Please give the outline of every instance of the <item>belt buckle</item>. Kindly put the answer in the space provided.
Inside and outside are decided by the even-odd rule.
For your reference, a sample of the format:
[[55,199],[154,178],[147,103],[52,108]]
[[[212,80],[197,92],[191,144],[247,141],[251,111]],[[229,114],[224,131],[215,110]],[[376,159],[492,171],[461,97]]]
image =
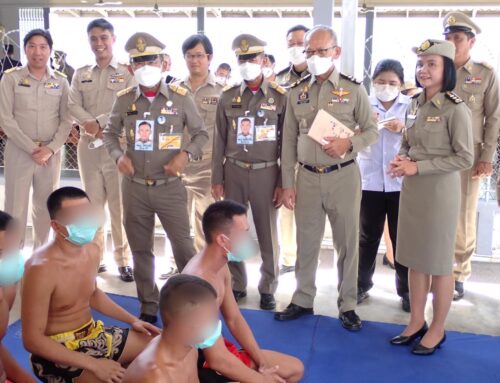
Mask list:
[[145,180],[146,186],[151,187],[156,185],[156,180],[147,179]]
[[316,167],[318,173],[321,174],[325,173],[326,169],[326,167],[324,166],[320,166]]
[[250,169],[252,168],[252,164],[250,163],[243,163],[244,168],[249,170]]

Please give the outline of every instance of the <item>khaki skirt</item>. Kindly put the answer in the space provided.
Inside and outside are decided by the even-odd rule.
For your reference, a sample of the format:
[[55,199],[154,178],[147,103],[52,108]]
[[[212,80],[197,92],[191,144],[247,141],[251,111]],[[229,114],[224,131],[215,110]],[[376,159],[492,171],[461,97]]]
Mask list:
[[444,174],[408,176],[404,178],[400,198],[397,245],[396,253],[398,262],[411,269],[430,275],[452,275],[453,268],[456,234],[460,205],[460,180],[458,172]]

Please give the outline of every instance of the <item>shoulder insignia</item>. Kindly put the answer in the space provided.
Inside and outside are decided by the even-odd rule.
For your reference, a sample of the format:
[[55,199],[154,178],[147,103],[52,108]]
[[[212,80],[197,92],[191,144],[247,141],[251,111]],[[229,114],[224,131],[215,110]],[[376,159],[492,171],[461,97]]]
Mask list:
[[169,89],[173,91],[173,92],[182,96],[186,96],[188,92],[186,88],[180,86],[174,83],[170,83],[169,85]]
[[445,93],[446,97],[452,101],[453,103],[458,104],[462,103],[463,101],[456,93],[449,91]]
[[119,91],[118,93],[117,91],[117,97],[120,97],[133,91],[136,87],[134,86],[130,87],[129,87]]
[[350,81],[358,85],[360,85],[362,82],[355,79],[355,77],[353,76],[342,73],[340,73],[340,77],[342,77],[342,78]]
[[289,86],[290,89],[295,87],[302,83],[304,81],[310,79],[311,75],[309,72],[308,74],[292,83]]
[[13,67],[11,68],[10,68],[4,71],[4,74],[8,74],[21,69],[23,67]]
[[225,92],[236,87],[238,87],[242,84],[238,83],[234,83],[236,84],[229,84],[225,86],[222,90],[224,92]]
[[67,78],[67,75],[57,70],[54,70],[54,73],[59,76],[65,78]]
[[281,86],[276,82],[275,81],[271,81],[270,84],[271,88],[277,91],[277,92],[281,94],[285,94],[286,93],[286,89]]

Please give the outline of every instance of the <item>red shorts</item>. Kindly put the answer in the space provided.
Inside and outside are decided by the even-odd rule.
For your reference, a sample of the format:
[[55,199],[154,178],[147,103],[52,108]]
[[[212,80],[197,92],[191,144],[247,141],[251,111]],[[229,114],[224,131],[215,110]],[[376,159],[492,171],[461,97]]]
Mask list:
[[[248,367],[251,368],[252,364],[252,361],[250,355],[244,350],[239,350],[234,344],[227,340],[228,339],[222,338],[224,339],[224,343],[229,352],[235,356]],[[203,368],[210,368],[206,360],[203,364]]]

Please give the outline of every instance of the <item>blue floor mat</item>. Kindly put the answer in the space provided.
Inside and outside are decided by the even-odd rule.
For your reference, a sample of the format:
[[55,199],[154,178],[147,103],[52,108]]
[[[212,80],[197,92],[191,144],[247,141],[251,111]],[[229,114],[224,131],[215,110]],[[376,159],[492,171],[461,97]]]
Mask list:
[[[273,319],[272,313],[254,310],[242,310],[261,347],[294,355],[303,361],[306,368],[305,383],[323,383],[338,382],[361,383],[379,383],[414,382],[437,383],[451,382],[456,383],[500,383],[500,337],[453,332],[447,332],[447,342],[432,357],[418,357],[411,355],[409,347],[395,347],[388,344],[389,339],[403,330],[403,326],[376,322],[364,321],[363,331],[356,333],[351,333],[343,329],[337,319],[323,316],[308,316],[292,322],[278,322]],[[27,352],[23,348],[21,338],[21,322],[10,325],[4,344],[25,368],[30,369]],[[139,304],[135,298],[109,294],[112,299],[132,313],[139,315]],[[119,322],[95,314],[95,319],[102,319],[106,325],[120,325]]]

